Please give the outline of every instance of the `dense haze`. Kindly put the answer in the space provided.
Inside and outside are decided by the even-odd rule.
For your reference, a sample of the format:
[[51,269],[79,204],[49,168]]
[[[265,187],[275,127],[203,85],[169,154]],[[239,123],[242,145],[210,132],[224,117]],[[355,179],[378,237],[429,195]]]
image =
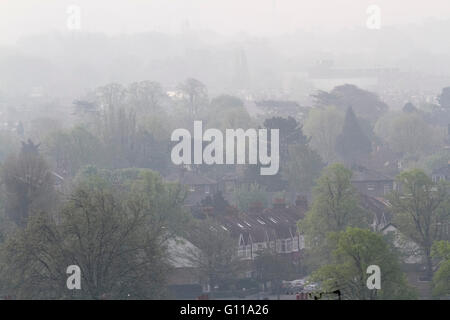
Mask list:
[[[343,299],[446,299],[450,298],[450,29],[450,0],[361,0],[77,0],[1,0],[0,5],[0,299],[307,299],[338,292]],[[381,271],[382,287],[376,277]]]
[[373,1],[363,0],[359,1],[347,0],[336,1],[330,0],[305,1],[289,0],[248,0],[244,1],[234,0],[227,1],[215,0],[135,0],[127,1],[115,0],[109,1],[103,0],[94,2],[86,0],[75,1],[57,0],[20,0],[16,1],[2,1],[0,15],[2,32],[0,41],[12,43],[20,36],[51,31],[65,32],[65,13],[68,5],[79,5],[83,12],[83,29],[87,32],[102,32],[112,35],[125,33],[157,31],[162,32],[178,33],[186,22],[196,29],[205,29],[228,34],[243,32],[255,35],[267,35],[291,32],[299,29],[314,30],[332,30],[365,26],[365,13],[368,6],[374,4],[382,8],[384,25],[393,25],[422,23],[431,18],[440,19],[447,19],[450,12],[449,4],[446,0],[416,1],[399,0],[395,1],[383,0]]
[[[446,40],[450,26],[450,4],[445,1],[412,2],[408,1],[379,1],[375,4],[381,8],[381,30],[369,30],[366,26],[368,1],[316,1],[312,2],[286,1],[175,1],[81,1],[77,3],[66,1],[2,1],[0,13],[0,41],[3,45],[0,51],[0,90],[6,90],[10,94],[31,92],[35,87],[69,99],[103,83],[116,81],[121,83],[144,79],[158,80],[166,87],[172,87],[181,79],[191,76],[201,79],[214,93],[238,89],[232,86],[236,75],[236,60],[244,53],[250,86],[256,92],[288,92],[289,97],[308,103],[306,94],[301,92],[293,93],[293,78],[307,81],[306,85],[311,85],[306,72],[321,60],[332,60],[335,68],[396,68],[405,81],[392,83],[361,84],[386,96],[386,88],[404,91],[406,83],[420,94],[436,93],[433,88],[444,85],[450,73],[450,68],[447,59],[450,53],[450,43]],[[81,10],[80,30],[68,30],[69,5],[78,5]],[[395,101],[397,109],[404,101]]]

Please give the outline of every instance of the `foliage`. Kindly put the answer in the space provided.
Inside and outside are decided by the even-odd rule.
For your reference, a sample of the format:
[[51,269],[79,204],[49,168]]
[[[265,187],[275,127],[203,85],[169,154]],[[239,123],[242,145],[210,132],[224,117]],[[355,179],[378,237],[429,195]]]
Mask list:
[[65,176],[75,176],[75,175],[81,167],[88,165],[98,165],[104,163],[103,154],[102,150],[103,146],[96,136],[83,127],[78,126],[66,131],[56,131],[52,133],[44,143],[45,151],[49,158],[53,160],[57,172]]
[[336,143],[336,150],[339,156],[344,159],[347,163],[351,164],[355,164],[367,157],[371,151],[371,141],[367,137],[360,127],[357,119],[351,107],[347,109],[347,110],[343,127],[342,131],[337,138]]
[[439,169],[445,167],[449,165],[450,154],[450,150],[446,149],[445,150],[441,150],[430,155],[425,157],[422,157],[418,162],[418,167],[423,169],[427,174],[431,175],[434,170]]
[[304,125],[304,131],[307,136],[311,138],[310,146],[315,150],[316,150],[324,161],[329,164],[337,159],[336,152],[336,138],[342,130],[344,119],[344,113],[335,107],[327,107],[325,108],[315,108],[310,111]]
[[303,134],[303,129],[302,125],[297,122],[294,118],[290,116],[286,118],[278,117],[274,117],[264,120],[264,127],[268,129],[278,129],[279,131],[280,153],[281,159],[287,158],[286,157],[288,146],[293,145],[306,145],[309,143],[310,139]]
[[290,258],[278,254],[275,250],[270,248],[266,248],[265,250],[259,251],[254,263],[255,267],[256,275],[257,280],[262,284],[271,283],[271,287],[277,292],[281,289],[282,281],[290,279],[295,272],[295,267],[292,262]]
[[208,283],[214,291],[215,286],[222,288],[239,276],[243,269],[243,265],[241,260],[237,255],[237,241],[232,238],[230,233],[212,219],[206,219],[204,220],[197,220],[193,221],[189,228],[187,238],[191,243],[195,245],[197,249],[186,252],[186,258],[192,263],[197,266],[199,276],[203,283]]
[[[47,214],[40,214],[33,217],[25,229],[10,237],[2,248],[3,267],[2,284],[5,291],[18,298],[43,298],[47,299],[76,298],[103,299],[145,299],[162,297],[167,276],[170,269],[165,252],[165,241],[170,235],[173,220],[179,220],[180,204],[171,192],[154,173],[147,171],[140,174],[140,179],[131,183],[128,188],[125,182],[120,188],[100,175],[94,174],[83,177],[60,212],[57,221]],[[81,290],[68,290],[65,284],[67,278],[66,267],[76,264],[81,268]]]
[[183,82],[178,85],[178,89],[182,92],[185,103],[189,111],[189,116],[192,121],[202,110],[205,106],[208,100],[208,94],[206,86],[198,80],[193,78],[188,78]]
[[312,189],[324,166],[320,157],[317,153],[306,145],[290,145],[288,151],[288,155],[285,164],[281,173],[283,178],[288,181],[290,188],[298,192],[307,193]]
[[251,184],[247,186],[243,185],[235,189],[233,193],[233,201],[236,205],[239,210],[244,212],[248,211],[250,206],[257,203],[263,207],[267,207],[267,201],[268,195],[264,187],[257,184]]
[[432,258],[439,260],[439,268],[435,273],[433,277],[433,296],[446,296],[450,295],[450,241],[436,241],[432,247]]
[[[323,290],[329,292],[340,289],[343,299],[408,299],[416,297],[406,283],[406,277],[401,271],[399,262],[395,253],[385,240],[382,235],[363,229],[348,227],[346,230],[330,236],[335,244],[332,262],[322,267],[311,275],[312,280],[320,282]],[[366,272],[369,265],[376,265],[380,267],[381,277],[381,289],[368,289],[366,284],[368,275]]]
[[215,213],[219,215],[223,215],[230,211],[230,205],[227,200],[223,197],[222,191],[218,191],[212,195],[208,195],[205,199],[201,200],[201,205],[204,207],[212,207]]
[[392,150],[395,150],[407,157],[419,158],[421,156],[426,155],[435,150],[443,144],[443,131],[438,128],[434,128],[430,125],[426,123],[424,119],[417,113],[403,113],[399,114],[391,114],[379,119],[375,126],[375,130],[376,134],[387,142]]
[[207,124],[209,128],[216,128],[220,130],[225,131],[226,129],[239,128],[247,129],[247,128],[251,127],[252,122],[250,116],[244,106],[242,100],[236,97],[227,95],[222,95],[213,99],[207,112]]
[[361,89],[353,85],[345,84],[334,88],[331,92],[320,91],[313,96],[315,99],[316,105],[321,106],[335,106],[342,111],[347,109],[348,107],[352,107],[358,117],[365,118],[369,120],[373,123],[385,112],[388,110],[388,106],[374,93]]
[[438,97],[438,101],[441,107],[446,109],[450,109],[450,87],[446,87],[444,88],[443,88],[441,93]]
[[54,191],[54,177],[46,161],[39,153],[36,144],[35,146],[30,140],[28,144],[23,143],[22,149],[18,155],[12,155],[7,158],[3,165],[1,173],[1,181],[4,186],[6,197],[6,201],[5,205],[8,216],[19,226],[24,227],[30,215],[41,210],[50,210],[56,199],[56,195]]
[[334,164],[325,168],[317,183],[313,191],[313,202],[311,207],[307,212],[304,219],[298,222],[300,232],[305,235],[305,242],[308,249],[315,253],[311,257],[311,264],[319,264],[329,259],[330,251],[330,243],[328,243],[328,234],[331,232],[337,232],[345,230],[348,226],[357,227],[368,227],[369,219],[367,212],[359,205],[359,198],[357,193],[350,181],[352,172],[340,164]]
[[164,92],[161,85],[157,82],[147,80],[147,81],[134,82],[128,86],[127,91],[127,95],[128,103],[140,114],[144,114],[156,112],[160,111],[162,107],[162,102],[165,96]]
[[395,190],[389,198],[394,216],[394,221],[400,232],[420,246],[426,261],[427,271],[427,276],[431,277],[433,273],[433,269],[431,257],[431,248],[434,241],[440,240],[443,235],[445,224],[450,221],[450,210],[448,198],[447,186],[443,183],[435,183],[422,171],[418,169],[412,169],[401,173],[396,178],[397,185],[400,185],[400,190]]

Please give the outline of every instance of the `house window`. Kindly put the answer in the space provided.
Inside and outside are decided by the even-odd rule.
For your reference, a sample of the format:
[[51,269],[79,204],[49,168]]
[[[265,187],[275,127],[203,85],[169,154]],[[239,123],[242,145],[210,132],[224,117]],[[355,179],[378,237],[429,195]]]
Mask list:
[[388,184],[387,184],[385,185],[384,186],[384,195],[386,195],[392,192],[392,185]]
[[247,245],[246,247],[245,254],[246,258],[250,258],[251,256],[251,245]]
[[298,251],[299,249],[299,241],[298,237],[294,237],[293,242],[293,251]]
[[368,191],[374,191],[376,187],[376,185],[372,183],[368,183],[367,186]]
[[265,225],[265,222],[260,219],[257,219],[257,220],[260,224]]
[[277,240],[276,243],[276,252],[281,252],[282,247],[281,243],[283,242],[281,240]]
[[286,242],[286,252],[292,252],[293,250],[293,246],[292,239],[287,239]]
[[305,243],[304,236],[300,235],[302,236],[299,236],[299,249],[304,249],[305,247]]
[[280,243],[280,252],[284,252],[288,251],[285,249],[287,249],[286,240],[281,240]]

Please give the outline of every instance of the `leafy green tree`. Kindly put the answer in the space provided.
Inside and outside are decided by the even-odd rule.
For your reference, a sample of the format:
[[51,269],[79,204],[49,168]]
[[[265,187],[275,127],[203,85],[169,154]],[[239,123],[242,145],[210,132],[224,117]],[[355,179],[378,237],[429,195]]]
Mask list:
[[200,202],[201,206],[205,207],[209,207],[213,208],[213,212],[218,215],[223,215],[228,213],[233,210],[228,202],[224,197],[221,191],[218,191],[211,195],[208,195],[204,200],[203,198]]
[[402,109],[403,112],[407,113],[411,113],[416,112],[418,111],[415,105],[410,102],[407,102]]
[[[318,159],[318,155],[314,151],[310,149],[309,144],[310,139],[303,134],[303,126],[292,117],[288,116],[287,118],[279,117],[275,117],[269,118],[264,121],[264,126],[269,130],[274,129],[279,130],[280,160],[280,169],[276,175],[272,176],[260,176],[259,172],[260,164],[247,166],[245,173],[246,177],[249,181],[254,182],[266,187],[268,191],[275,192],[285,191],[289,186],[294,190],[309,192],[310,182],[308,171],[312,162]],[[313,170],[309,173],[315,178],[318,170]],[[295,180],[299,178],[303,179],[307,177],[308,180]],[[316,165],[321,166],[321,160]],[[292,172],[296,176],[289,176]],[[297,163],[301,158],[301,162]]]
[[337,232],[345,230],[348,226],[357,227],[368,227],[369,219],[367,212],[360,206],[358,194],[356,190],[350,181],[352,172],[340,164],[334,164],[324,169],[321,177],[317,180],[317,184],[313,191],[313,202],[311,207],[307,212],[304,219],[300,220],[298,224],[300,230],[305,236],[305,241],[308,248],[313,254],[310,256],[312,265],[323,263],[323,261],[329,259],[330,251],[330,244],[327,240],[327,237],[330,232]]
[[450,151],[449,149],[445,149],[434,153],[428,156],[421,158],[418,163],[418,167],[423,169],[427,174],[431,175],[434,170],[439,169],[448,165],[449,163],[450,155]]
[[313,150],[306,145],[291,145],[288,150],[288,156],[281,173],[283,178],[288,181],[290,188],[296,192],[309,193],[312,188],[315,184],[316,179],[319,177],[324,165],[319,155]]
[[316,105],[321,106],[335,106],[342,111],[346,110],[349,106],[352,106],[357,116],[363,118],[370,120],[372,124],[385,112],[389,109],[388,105],[382,101],[380,99],[376,94],[359,88],[355,85],[345,84],[334,88],[331,92],[320,91],[313,96],[315,99]]
[[238,98],[233,96],[227,95],[220,95],[212,100],[207,112],[207,123],[208,127],[213,128],[217,128],[224,131],[225,129],[236,128],[241,128],[245,129],[251,127],[252,121],[250,116],[244,106],[243,102]]
[[150,113],[159,112],[162,107],[162,102],[165,96],[164,92],[161,85],[157,82],[151,81],[146,80],[146,81],[135,82],[129,85],[127,89],[127,97],[128,101],[132,107],[134,107],[139,114],[146,114]]
[[342,130],[344,119],[344,113],[335,107],[327,107],[325,108],[314,108],[310,110],[307,118],[304,124],[304,131],[307,136],[311,138],[310,146],[319,153],[319,154],[324,161],[329,164],[337,159],[336,150],[336,139]]
[[[3,265],[1,277],[4,290],[19,299],[29,299],[33,298],[56,299],[78,298],[87,299],[154,299],[163,297],[168,274],[170,270],[166,250],[166,241],[171,235],[173,220],[180,219],[181,204],[178,197],[172,193],[172,187],[165,186],[156,174],[148,171],[139,173],[139,179],[132,181],[126,179],[112,183],[107,175],[95,174],[91,169],[91,174],[86,174],[78,179],[78,184],[61,210],[57,221],[47,214],[34,215],[25,229],[10,237],[1,249]],[[81,271],[81,290],[68,290],[66,286],[67,275],[66,270],[69,265],[78,265]]]
[[274,117],[264,120],[264,127],[268,129],[279,129],[280,157],[281,161],[287,158],[288,151],[288,147],[291,145],[299,145],[304,146],[309,143],[310,139],[303,134],[303,129],[302,125],[297,122],[294,118],[290,116],[286,118],[278,117]]
[[[111,83],[94,90],[93,103],[88,103],[88,110],[94,109],[89,114],[90,119],[83,122],[103,144],[103,151],[104,158],[108,160],[106,166],[113,169],[117,168],[132,167],[136,165],[136,154],[135,150],[138,127],[136,117],[136,110],[129,105],[129,101],[127,89],[122,85],[115,83]],[[84,106],[87,102],[83,102],[80,106]]]
[[196,79],[192,78],[188,78],[182,83],[178,84],[178,89],[184,94],[186,102],[189,112],[190,119],[194,119],[199,113],[203,107],[204,107],[208,100],[208,94],[207,87],[203,83]]
[[367,137],[360,127],[357,119],[351,107],[350,106],[347,110],[343,127],[342,131],[337,138],[336,143],[336,150],[339,156],[343,159],[350,164],[355,164],[367,157],[371,151],[371,141]]
[[277,253],[274,249],[268,248],[262,251],[258,252],[254,262],[257,280],[265,287],[266,283],[269,282],[273,291],[279,295],[281,293],[282,281],[291,279],[291,278],[295,273],[295,267],[290,257],[286,257]]
[[267,207],[267,201],[268,195],[265,187],[257,184],[251,184],[247,186],[243,185],[235,189],[233,193],[233,201],[236,206],[239,210],[244,212],[248,211],[249,207],[254,204],[258,204],[263,207]]
[[450,295],[450,241],[438,241],[433,244],[432,249],[432,257],[439,261],[438,268],[433,277],[433,295],[438,297],[446,296]]
[[242,273],[243,267],[242,261],[238,256],[237,252],[238,244],[232,237],[229,231],[225,230],[218,223],[211,219],[196,220],[191,223],[186,239],[195,245],[197,249],[186,252],[186,258],[197,267],[199,277],[203,283],[209,284],[213,292],[216,287],[222,288],[226,287]]
[[441,107],[446,109],[450,109],[450,87],[446,87],[444,89],[443,87],[441,94],[438,96],[438,100]]
[[18,226],[22,227],[26,226],[29,216],[41,210],[50,210],[57,199],[54,187],[54,177],[47,162],[40,154],[38,150],[39,145],[36,145],[29,140],[28,143],[22,143],[22,148],[18,155],[12,155],[6,159],[3,165],[1,173],[1,181],[4,187],[6,201],[5,208],[8,215]]
[[62,130],[62,124],[61,120],[49,117],[40,117],[31,121],[26,135],[29,138],[34,141],[43,141],[54,131],[58,130]]
[[0,165],[10,154],[14,154],[20,151],[20,143],[18,138],[12,133],[8,131],[1,131],[0,134]]
[[396,151],[407,157],[411,157],[416,159],[435,151],[443,145],[444,131],[442,128],[434,128],[430,125],[417,113],[402,113],[400,114],[390,114],[379,119],[375,126],[375,133],[385,141],[387,142],[391,149]]
[[[355,228],[348,227],[346,230],[329,236],[335,244],[332,261],[312,274],[312,280],[320,282],[324,291],[331,292],[335,290],[340,290],[343,299],[356,299],[360,300],[375,299],[406,299],[415,297],[414,292],[408,287],[404,273],[401,272],[399,260],[395,251],[381,235],[365,229]],[[369,289],[367,286],[367,280],[370,274],[367,274],[367,268],[371,265],[377,265],[380,269],[381,289]]]
[[45,152],[53,162],[57,172],[65,176],[73,177],[81,167],[88,165],[99,165],[104,164],[103,155],[103,145],[99,139],[85,128],[80,126],[78,126],[69,130],[63,131],[56,131],[51,134],[44,143]]
[[431,253],[431,249],[434,242],[441,239],[444,235],[444,225],[450,221],[450,210],[448,198],[447,186],[443,183],[435,183],[422,171],[418,169],[412,169],[401,173],[396,178],[396,182],[400,185],[400,190],[395,190],[389,198],[394,216],[394,221],[400,232],[416,243],[422,249],[422,253],[425,259],[427,276],[431,279],[433,272],[433,266]]

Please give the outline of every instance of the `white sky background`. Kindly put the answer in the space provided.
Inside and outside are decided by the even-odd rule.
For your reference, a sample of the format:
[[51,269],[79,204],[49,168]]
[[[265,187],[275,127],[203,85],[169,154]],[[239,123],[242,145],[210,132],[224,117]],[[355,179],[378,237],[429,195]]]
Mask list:
[[46,32],[66,32],[67,10],[68,5],[79,5],[82,11],[81,31],[101,32],[111,35],[126,33],[157,31],[174,33],[180,31],[182,25],[188,21],[191,27],[197,29],[208,29],[225,34],[244,32],[255,35],[270,35],[291,32],[297,29],[315,30],[330,30],[365,26],[367,17],[366,8],[373,3],[381,8],[382,25],[391,25],[413,23],[419,23],[429,18],[450,19],[450,0],[280,0],[71,0],[0,0],[0,44],[13,44],[20,36]]

